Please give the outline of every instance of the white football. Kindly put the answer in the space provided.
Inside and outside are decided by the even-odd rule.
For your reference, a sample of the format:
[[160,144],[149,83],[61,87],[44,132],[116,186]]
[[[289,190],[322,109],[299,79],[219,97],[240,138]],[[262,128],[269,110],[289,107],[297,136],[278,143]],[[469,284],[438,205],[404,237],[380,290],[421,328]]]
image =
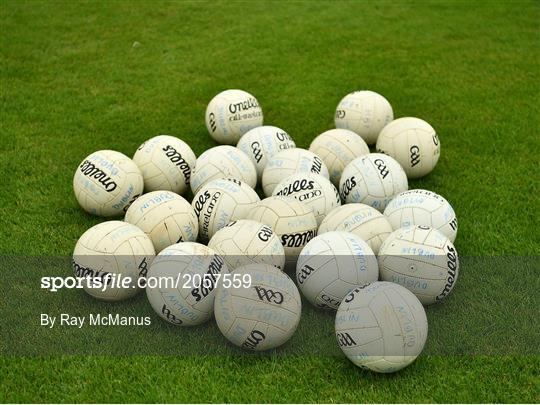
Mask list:
[[394,120],[384,127],[378,138],[376,148],[378,152],[387,154],[397,160],[403,168],[409,178],[419,178],[424,176],[431,172],[437,164],[440,154],[440,141],[433,127],[426,122],[420,119],[411,117],[405,117]]
[[289,135],[283,130],[277,127],[271,126],[261,126],[251,130],[242,136],[238,142],[237,147],[245,153],[251,160],[254,164],[257,172],[258,180],[261,180],[263,171],[269,159],[280,151],[296,147],[295,143]]
[[396,230],[386,239],[380,249],[378,258],[381,279],[399,284],[412,291],[425,306],[441,301],[452,291],[458,278],[459,262],[457,251],[448,238],[438,231],[428,227],[416,226]]
[[272,230],[269,226],[252,220],[243,219],[236,221],[230,222],[227,226],[217,231],[211,239],[208,246],[218,253],[225,261],[228,267],[231,271],[239,267],[249,264],[257,264],[259,263],[272,265],[282,270],[284,269],[285,259],[284,249],[279,238]]
[[207,130],[214,140],[221,144],[225,144],[232,145],[237,143],[241,136],[250,130],[263,124],[263,113],[256,98],[245,91],[233,89],[224,91],[215,96],[210,102],[207,107],[205,117]]
[[381,95],[375,92],[365,90],[363,91],[355,91],[345,96],[339,103],[336,109],[335,118],[335,124],[336,128],[341,128],[350,130],[358,134],[365,140],[367,144],[375,144],[378,136],[384,126],[393,120],[393,111],[389,102]]
[[311,240],[303,249],[299,256],[296,269],[296,279],[300,290],[307,299],[314,305],[321,308],[337,309],[344,297],[353,289],[378,280],[378,265],[375,255],[367,243],[357,236],[347,232],[333,231],[318,236]]
[[198,218],[199,224],[199,237],[202,242],[208,242],[216,232],[224,227],[232,221],[246,218],[260,199],[255,191],[245,183],[235,179],[218,179],[205,184],[194,197],[192,202],[192,206]]
[[198,233],[198,218],[194,210],[189,202],[179,195],[169,191],[155,191],[143,195],[136,200],[128,209],[125,217],[125,221],[137,226],[147,234],[151,239],[157,253],[169,246],[184,241],[196,241]]
[[[154,248],[150,239],[144,232],[134,225],[121,221],[106,221],[90,228],[79,238],[74,249],[72,264],[77,278],[90,278],[102,281],[102,286],[92,283],[83,284],[86,292],[95,298],[107,301],[120,301],[134,296],[140,291],[138,280],[141,276],[146,276],[148,268],[155,254]],[[127,283],[127,288],[121,283]]]
[[375,282],[352,291],[344,298],[337,311],[335,322],[335,331],[338,344],[348,359],[356,365],[364,369],[382,373],[388,373],[395,372],[409,365],[420,355],[426,342],[428,330],[427,318],[423,306],[413,294],[402,286],[388,282]]
[[397,161],[387,155],[376,153],[371,154],[358,158],[349,163],[343,172],[340,182],[340,190],[341,198],[347,203],[362,203],[374,207],[382,213],[389,202],[398,194],[408,189],[408,185],[407,176]]
[[350,232],[358,236],[368,243],[373,252],[377,255],[381,245],[387,237],[391,234],[393,230],[387,218],[377,210],[367,205],[358,203],[345,204],[332,210],[324,219],[320,225],[318,231],[318,235],[332,231],[341,231]]
[[257,181],[257,176],[255,167],[248,156],[236,147],[225,145],[214,147],[209,149],[199,156],[195,164],[195,168],[192,173],[190,184],[194,194],[198,192],[202,186],[210,181],[223,178],[230,178],[237,179],[248,184],[251,188],[255,188]]
[[217,325],[224,336],[232,343],[247,350],[260,351],[272,349],[282,345],[292,337],[298,325],[301,314],[301,299],[297,288],[288,275],[271,265],[259,264],[250,264],[236,269],[230,275],[249,276],[249,283],[234,284],[227,288],[224,282],[219,285],[216,294],[214,308]]
[[280,152],[270,158],[262,174],[262,185],[265,196],[270,196],[277,184],[291,175],[297,173],[310,173],[319,174],[329,179],[328,169],[320,157],[307,150],[299,148],[291,148]]
[[85,158],[76,170],[73,180],[73,187],[76,198],[82,208],[89,213],[97,216],[108,217],[123,215],[128,206],[143,192],[143,177],[137,165],[129,158],[122,153],[110,150],[102,150],[93,153]]
[[310,145],[309,150],[321,158],[329,170],[330,179],[334,185],[338,186],[341,175],[346,165],[356,158],[370,153],[369,148],[366,143],[359,135],[352,131],[344,129],[331,129],[317,136]]
[[133,160],[140,169],[144,179],[144,191],[147,192],[161,190],[167,190],[178,194],[182,194],[188,190],[190,182],[191,172],[195,165],[196,160],[196,156],[188,144],[181,140],[175,137],[167,135],[159,135],[148,140],[139,147],[133,156]]
[[220,277],[229,272],[222,258],[211,249],[201,244],[192,242],[182,242],[168,247],[155,257],[148,272],[146,290],[147,298],[155,312],[162,318],[168,322],[176,325],[185,326],[199,325],[210,319],[213,314],[215,291]]
[[452,207],[445,198],[431,191],[419,189],[405,191],[399,194],[389,203],[384,212],[385,215],[394,230],[404,227],[418,225],[427,226],[436,229],[449,238],[452,243],[454,242],[457,234],[458,226],[456,215]]
[[326,215],[335,208],[341,205],[341,199],[339,193],[332,183],[326,178],[318,174],[302,173],[298,173],[290,176],[280,182],[275,188],[272,195],[289,196],[305,204],[313,210],[318,224],[320,224]]
[[247,218],[270,226],[279,238],[284,248],[286,258],[290,261],[295,260],[302,249],[317,233],[317,222],[314,214],[311,208],[291,197],[277,196],[273,196],[265,199],[256,204],[250,211]]

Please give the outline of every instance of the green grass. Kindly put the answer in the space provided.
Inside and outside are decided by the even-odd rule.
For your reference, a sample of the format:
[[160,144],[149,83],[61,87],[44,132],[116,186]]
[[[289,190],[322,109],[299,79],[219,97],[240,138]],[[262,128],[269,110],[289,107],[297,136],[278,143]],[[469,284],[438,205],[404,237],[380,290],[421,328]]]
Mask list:
[[[419,116],[434,125],[441,139],[442,156],[434,173],[410,184],[438,192],[451,202],[459,217],[458,252],[465,258],[455,291],[444,304],[428,309],[430,332],[425,353],[410,367],[391,377],[362,372],[338,354],[322,353],[333,345],[331,316],[306,307],[297,336],[279,352],[264,356],[240,356],[221,340],[214,324],[187,330],[173,328],[155,318],[150,328],[100,330],[95,328],[46,330],[35,326],[40,309],[78,313],[117,311],[121,313],[153,314],[143,296],[116,306],[100,303],[75,290],[53,294],[38,290],[39,274],[69,275],[69,266],[56,266],[45,260],[27,263],[20,258],[2,259],[2,343],[0,401],[57,402],[88,401],[289,402],[538,402],[540,359],[538,349],[538,265],[533,257],[540,254],[538,203],[540,72],[539,2],[431,2],[189,3],[120,2],[98,3],[6,2],[0,4],[1,129],[0,162],[4,182],[0,190],[0,253],[4,255],[68,256],[83,231],[101,220],[85,214],[76,203],[70,184],[77,164],[93,150],[116,149],[130,156],[145,139],[164,132],[188,140],[197,154],[214,145],[203,123],[207,101],[224,88],[242,88],[256,95],[264,110],[265,123],[283,127],[301,147],[307,147],[314,136],[332,127],[334,109],[341,97],[354,89],[370,89],[381,93],[391,101],[395,116]],[[132,348],[137,356],[58,355],[88,343]],[[171,346],[169,357],[152,355],[154,344]],[[295,348],[304,342],[309,348],[295,354]]]

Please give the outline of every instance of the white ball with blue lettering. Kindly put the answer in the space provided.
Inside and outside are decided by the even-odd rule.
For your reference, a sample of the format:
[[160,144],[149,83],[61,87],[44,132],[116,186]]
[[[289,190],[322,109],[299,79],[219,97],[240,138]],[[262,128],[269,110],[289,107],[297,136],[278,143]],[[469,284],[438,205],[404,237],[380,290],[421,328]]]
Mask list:
[[248,156],[238,148],[226,145],[222,145],[209,149],[199,156],[195,163],[195,167],[192,173],[190,184],[194,194],[198,192],[203,185],[213,180],[225,178],[230,178],[239,180],[246,183],[252,188],[255,188],[257,181],[257,176],[255,167]]
[[377,260],[371,248],[359,237],[349,232],[331,231],[315,237],[305,246],[299,256],[296,269],[296,279],[300,290],[307,299],[314,305],[321,308],[337,309],[341,301],[351,290],[377,280],[379,275]]
[[384,241],[393,231],[392,227],[387,218],[377,210],[367,205],[358,203],[345,204],[334,209],[326,216],[320,225],[318,231],[318,235],[332,231],[341,231],[350,232],[362,238],[370,247],[377,256],[380,246]]
[[181,326],[190,326],[202,324],[210,319],[213,313],[216,286],[222,276],[229,273],[227,267],[222,258],[211,249],[201,244],[192,242],[182,242],[168,247],[155,257],[148,272],[146,290],[147,298],[155,312],[163,319],[170,323]]
[[312,209],[305,204],[298,201],[292,197],[282,196],[271,196],[257,203],[250,211],[247,218],[253,220],[266,224],[273,230],[280,239],[285,251],[286,261],[290,262],[294,262],[302,249],[310,240],[316,236],[317,230],[317,222]]
[[320,134],[310,144],[309,150],[321,157],[329,171],[330,179],[334,185],[339,186],[339,181],[341,177],[343,170],[350,162],[356,158],[370,153],[369,148],[366,143],[359,135],[352,131],[345,129],[331,129]]
[[224,336],[232,343],[244,349],[252,351],[262,351],[272,349],[282,345],[292,337],[299,323],[301,315],[301,298],[298,290],[292,279],[284,272],[269,264],[250,264],[238,268],[231,273],[232,279],[229,284],[224,278],[217,288],[214,307],[216,323]]
[[269,159],[280,151],[296,147],[295,143],[288,133],[278,127],[272,126],[263,126],[252,129],[242,136],[238,142],[237,147],[245,153],[251,160],[254,164],[257,172],[258,180],[261,180],[263,171]]
[[120,152],[109,150],[102,150],[93,153],[85,158],[78,167],[73,178],[73,188],[77,201],[84,210],[96,216],[111,217],[123,215],[129,204],[143,192],[143,177],[137,165],[129,158]]
[[380,153],[373,153],[357,158],[347,165],[344,170],[341,178],[339,188],[341,196],[345,203],[363,203],[383,212],[390,201],[398,194],[408,189],[408,185],[407,176],[398,162],[391,157]]
[[170,245],[185,241],[196,241],[198,233],[198,219],[196,214],[190,203],[182,197],[170,191],[155,191],[143,195],[136,200],[128,209],[125,217],[125,221],[137,226],[147,234],[151,239],[157,253]]
[[241,219],[245,219],[260,200],[256,192],[248,185],[236,179],[218,179],[205,184],[194,197],[192,202],[192,206],[198,218],[199,228],[199,239],[203,242],[208,242],[214,235],[218,231],[226,226],[231,222]]
[[107,301],[118,301],[130,298],[140,292],[139,278],[145,276],[155,253],[153,245],[149,237],[138,227],[123,221],[106,221],[89,228],[77,241],[73,254],[72,264],[77,278],[90,278],[102,282],[102,287],[93,282],[89,283],[83,283],[83,288],[87,293],[95,298]]
[[419,356],[423,349],[427,338],[428,328],[426,313],[421,303],[410,291],[395,283],[377,281],[368,285],[351,291],[342,301],[337,311],[335,321],[335,333],[338,344],[347,358],[357,366],[367,370],[383,373],[390,373],[395,372],[409,365]]
[[250,130],[263,124],[263,113],[256,98],[252,95],[242,90],[233,89],[223,91],[214,97],[207,106],[205,117],[207,130],[214,140],[221,144],[233,145],[237,143],[241,136]]
[[218,230],[210,240],[208,246],[213,249],[222,256],[230,270],[249,264],[255,264],[260,263],[272,265],[282,270],[284,269],[285,261],[285,256],[284,249],[279,238],[269,226],[253,220],[241,219],[230,223],[222,229]]
[[326,178],[329,178],[329,173],[327,167],[319,156],[305,149],[299,148],[291,148],[280,152],[270,158],[264,169],[262,176],[262,185],[265,196],[270,196],[277,185],[286,178],[296,173],[310,173],[319,174]]
[[277,196],[287,196],[292,197],[305,204],[312,209],[317,221],[318,226],[322,222],[326,215],[335,208],[341,205],[341,198],[335,186],[326,178],[318,174],[304,173],[296,173],[282,180],[275,188],[272,195]]
[[139,147],[133,156],[133,160],[140,169],[144,179],[144,188],[145,192],[161,190],[166,190],[174,192],[178,194],[182,194],[188,190],[191,176],[191,172],[195,165],[196,160],[196,156],[188,144],[181,140],[175,137],[167,135],[159,135],[148,140]]
[[420,226],[397,229],[387,238],[381,247],[378,258],[381,279],[399,284],[412,291],[425,306],[439,302],[449,295],[457,281],[459,270],[459,261],[457,252],[451,241],[440,232],[432,228]]
[[378,152],[388,154],[398,161],[409,178],[419,178],[425,176],[433,170],[437,163],[440,156],[440,141],[433,127],[426,122],[420,119],[412,117],[404,117],[395,120],[386,125],[381,132],[377,140],[376,148]]
[[367,90],[357,91],[347,94],[339,103],[336,109],[335,118],[335,127],[351,130],[361,136],[367,144],[375,144],[382,129],[393,120],[393,111],[391,106],[385,97],[375,92]]
[[385,215],[394,230],[404,227],[417,225],[428,226],[438,230],[444,235],[449,238],[452,243],[454,242],[457,234],[458,224],[456,215],[452,207],[446,199],[438,194],[427,190],[416,189],[406,191],[399,194],[389,203],[384,212]]

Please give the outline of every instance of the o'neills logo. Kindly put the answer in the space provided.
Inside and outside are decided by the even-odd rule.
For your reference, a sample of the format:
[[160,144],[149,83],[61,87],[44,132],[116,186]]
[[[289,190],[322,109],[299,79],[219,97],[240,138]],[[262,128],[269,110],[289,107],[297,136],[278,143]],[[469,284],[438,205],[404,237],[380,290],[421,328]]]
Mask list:
[[101,280],[105,285],[109,286],[112,282],[112,273],[104,271],[91,269],[90,267],[85,267],[79,264],[74,260],[72,260],[72,265],[74,269],[75,275],[78,278],[97,278]]
[[296,180],[292,183],[288,185],[277,193],[277,195],[288,195],[292,193],[308,190],[312,190],[314,187],[314,181],[312,180],[302,179],[300,180]]
[[446,247],[447,251],[448,249],[447,256],[447,267],[448,267],[446,283],[441,293],[436,296],[436,301],[439,301],[449,294],[452,289],[457,278],[458,268],[457,258],[457,254],[454,248],[448,245]]
[[200,286],[191,290],[191,294],[195,299],[196,302],[198,302],[210,294],[214,289],[216,285],[217,279],[217,275],[220,274],[223,269],[224,263],[223,259],[219,256],[216,255],[212,260],[206,272],[203,276],[203,281]]
[[248,98],[247,100],[242,102],[231,104],[229,104],[229,109],[230,113],[234,114],[241,111],[245,111],[251,108],[256,108],[260,106],[255,98]]
[[99,183],[103,185],[103,186],[107,192],[112,192],[117,188],[117,184],[103,171],[95,166],[94,164],[87,160],[85,160],[80,166],[80,170],[82,174],[90,178],[96,179]]
[[345,180],[341,186],[341,197],[344,201],[346,198],[353,189],[357,184],[356,179],[355,181],[355,176],[352,176],[352,177]]
[[182,172],[184,176],[186,186],[189,185],[190,178],[191,174],[191,170],[188,164],[179,152],[173,147],[170,145],[165,146],[162,150],[172,163],[177,166]]
[[285,234],[281,236],[281,242],[284,247],[298,247],[303,246],[317,235],[315,230],[310,230],[302,233],[290,234]]

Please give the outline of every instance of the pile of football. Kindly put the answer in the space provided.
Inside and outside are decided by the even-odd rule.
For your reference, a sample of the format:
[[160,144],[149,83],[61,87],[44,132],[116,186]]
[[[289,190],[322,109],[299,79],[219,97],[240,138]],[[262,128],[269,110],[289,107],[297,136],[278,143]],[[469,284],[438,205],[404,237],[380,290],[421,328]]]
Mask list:
[[[145,141],[130,158],[118,151],[102,150],[88,155],[77,168],[73,182],[75,195],[82,208],[97,217],[123,217],[123,221],[110,219],[87,230],[76,243],[73,260],[76,276],[88,281],[83,289],[95,298],[110,301],[126,300],[145,288],[149,303],[161,318],[180,327],[202,324],[214,317],[221,332],[230,342],[245,349],[258,351],[276,348],[291,338],[301,318],[301,296],[312,305],[335,313],[335,333],[338,345],[355,365],[378,372],[394,372],[413,362],[425,345],[428,325],[424,307],[441,301],[452,291],[458,276],[458,257],[453,244],[457,231],[456,215],[447,200],[433,191],[408,188],[408,180],[428,175],[435,167],[440,155],[440,141],[432,126],[419,118],[394,118],[391,104],[382,96],[369,90],[347,94],[336,107],[335,128],[315,136],[308,150],[297,147],[293,137],[279,127],[263,125],[263,112],[256,98],[241,90],[226,90],[213,98],[206,109],[206,126],[211,137],[221,145],[210,148],[197,157],[189,145],[177,137],[162,134]],[[372,154],[368,145],[376,145]],[[192,194],[191,204],[185,197]]]

